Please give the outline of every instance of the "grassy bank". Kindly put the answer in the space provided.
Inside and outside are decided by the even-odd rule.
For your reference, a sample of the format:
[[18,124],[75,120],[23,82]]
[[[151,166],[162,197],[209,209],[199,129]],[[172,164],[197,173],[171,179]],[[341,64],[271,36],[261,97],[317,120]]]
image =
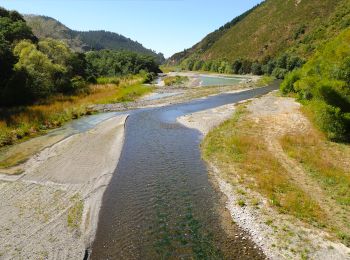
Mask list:
[[[208,161],[217,163],[222,173],[227,180],[235,185],[238,183],[250,189],[258,192],[268,199],[270,204],[281,212],[290,214],[300,219],[316,225],[322,225],[325,221],[325,217],[324,213],[318,204],[307,194],[290,180],[285,173],[285,169],[275,157],[267,148],[266,144],[263,140],[260,125],[247,118],[247,111],[244,106],[240,106],[232,119],[228,120],[212,131],[206,137],[202,145],[204,159]],[[240,204],[244,205],[243,200]]]
[[[269,206],[275,209],[280,213],[285,214],[313,226],[326,231],[334,238],[338,238],[343,244],[350,246],[350,223],[349,219],[350,203],[350,145],[330,142],[324,134],[318,130],[310,123],[303,125],[307,120],[305,115],[297,108],[284,110],[293,104],[279,97],[267,98],[263,102],[257,101],[252,104],[238,106],[234,116],[210,132],[205,138],[202,144],[202,150],[204,159],[218,167],[221,176],[233,185],[238,194],[245,193],[237,204],[243,207],[247,205],[262,205],[261,201],[253,196],[249,191],[257,192],[268,200]],[[261,112],[261,106],[266,106],[266,102],[271,102],[276,105]],[[270,124],[275,121],[275,125]]]
[[13,144],[21,140],[24,140],[37,135],[43,134],[47,130],[59,127],[68,121],[93,113],[90,107],[94,104],[100,104],[132,101],[141,96],[152,91],[152,87],[145,86],[142,84],[144,80],[143,76],[130,76],[121,78],[105,79],[100,80],[101,84],[91,85],[89,94],[84,94],[71,96],[57,95],[45,100],[39,102],[33,105],[27,106],[8,108],[2,108],[0,111],[0,147]]
[[317,182],[327,195],[342,211],[334,212],[335,214],[334,218],[338,217],[337,226],[338,226],[335,230],[336,234],[345,244],[350,245],[350,221],[349,217],[350,207],[350,172],[349,168],[350,156],[350,147],[347,145],[334,143],[327,140],[324,134],[314,130],[302,135],[286,135],[281,138],[280,142],[285,152],[292,158],[302,165],[306,172]]

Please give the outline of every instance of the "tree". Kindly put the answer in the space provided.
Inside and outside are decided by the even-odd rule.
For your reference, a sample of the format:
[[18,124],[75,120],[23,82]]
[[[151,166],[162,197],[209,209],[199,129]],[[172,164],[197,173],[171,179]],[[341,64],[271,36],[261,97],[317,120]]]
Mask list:
[[14,64],[16,63],[16,59],[12,52],[9,44],[5,39],[3,35],[0,35],[0,86],[4,86],[6,80],[9,79],[12,73],[12,69]]
[[263,73],[261,64],[260,64],[256,62],[252,64],[251,70],[252,74],[257,75],[262,75]]
[[21,71],[23,70],[27,72],[29,77],[28,83],[30,84],[30,90],[35,98],[39,98],[46,97],[51,94],[54,90],[54,79],[55,74],[64,72],[64,68],[62,66],[58,65],[52,63],[48,56],[38,50],[34,44],[26,40],[23,40],[16,45],[14,49],[14,54],[19,57],[18,63],[16,63],[14,67],[16,71]]

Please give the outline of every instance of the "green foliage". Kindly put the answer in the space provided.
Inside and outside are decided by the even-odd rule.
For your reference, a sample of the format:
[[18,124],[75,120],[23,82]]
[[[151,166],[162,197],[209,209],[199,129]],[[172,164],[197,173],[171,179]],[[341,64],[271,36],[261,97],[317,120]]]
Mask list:
[[18,63],[14,67],[16,71],[23,70],[28,73],[29,78],[27,82],[30,86],[32,96],[38,97],[40,98],[45,97],[52,93],[54,86],[54,75],[57,73],[63,73],[64,69],[62,66],[54,64],[48,57],[48,56],[38,50],[34,44],[26,40],[23,40],[16,45],[14,49],[14,54],[19,57]]
[[[145,83],[151,83],[160,70],[157,59],[153,52],[143,51],[149,55],[123,51],[104,50],[90,52],[86,54],[73,52],[64,41],[60,41],[50,38],[46,38],[39,41],[33,34],[23,18],[19,13],[0,8],[0,60],[1,64],[0,79],[0,105],[10,106],[31,103],[54,94],[60,93],[70,95],[74,94],[89,93],[87,83],[97,83],[96,78],[100,76],[108,77],[105,83],[119,84],[119,78],[114,82],[110,77],[122,76],[141,73]],[[111,45],[116,38],[125,39],[121,36],[105,32],[93,32],[97,39],[107,34],[111,37]],[[142,52],[142,45],[136,44],[135,50]],[[51,27],[52,18],[44,18]],[[53,27],[58,30],[64,25]],[[67,32],[66,37],[73,34]],[[83,33],[89,38],[88,34]],[[201,66],[200,62],[197,67]]]
[[185,70],[196,71],[200,70],[214,72],[218,73],[235,74],[242,74],[267,75],[271,75],[279,79],[283,79],[287,72],[292,71],[297,68],[299,68],[304,64],[304,60],[296,56],[285,53],[275,59],[268,59],[265,61],[257,61],[253,62],[249,60],[241,58],[234,60],[232,63],[226,60],[209,60],[211,61],[196,60],[197,57],[194,57],[186,59],[180,64],[182,69]]
[[187,81],[188,81],[188,77],[176,75],[177,76],[169,76],[164,79],[164,84],[167,86],[181,85],[182,84]]
[[21,15],[15,11],[8,11],[2,8],[0,8],[0,35],[2,35],[6,41],[10,42],[10,43],[21,40],[25,39],[29,39],[33,41],[37,40],[35,36],[33,34],[30,28],[26,24],[26,23]]
[[89,87],[88,89],[87,84],[83,77],[79,76],[74,76],[71,80],[71,88],[73,93],[86,93],[86,95],[89,91]]
[[[65,43],[51,39],[45,39],[39,42],[30,29],[21,15],[17,12],[0,9],[0,61],[2,66],[0,74],[0,105],[16,105],[30,103],[38,99],[47,97],[50,95],[58,92],[72,94],[77,90],[81,90],[81,86],[87,76],[87,63],[83,54],[74,53],[69,49]],[[71,80],[77,76],[82,77],[78,85],[77,78]]]
[[288,71],[285,69],[277,67],[277,68],[274,69],[271,75],[278,79],[284,79],[284,78]]
[[313,112],[314,116],[314,120],[316,124],[322,131],[326,132],[328,138],[332,140],[345,140],[348,138],[347,134],[349,134],[349,127],[347,130],[347,120],[346,116],[339,107],[332,106],[323,101],[317,100],[308,103],[309,109]]
[[160,72],[159,66],[155,60],[152,56],[123,51],[102,50],[100,51],[94,51],[86,53],[86,58],[88,62],[91,66],[90,70],[98,76],[118,76],[132,74],[137,74],[143,71],[156,73]]
[[294,88],[294,83],[300,80],[300,72],[299,70],[295,70],[288,74],[287,75],[285,79],[282,83],[280,87],[281,90],[283,94],[285,94],[293,92],[295,93],[296,92]]
[[325,132],[330,139],[340,141],[346,141],[350,140],[350,123],[349,119],[350,105],[350,48],[350,29],[346,29],[341,34],[330,41],[320,48],[302,68],[289,74],[281,85],[281,89],[284,94],[293,93],[297,93],[300,100],[306,104],[310,110],[315,123],[321,130]]
[[262,65],[258,63],[253,63],[251,67],[251,70],[252,74],[257,75],[261,75],[263,74]]
[[118,77],[98,77],[96,81],[98,85],[99,84],[103,84],[101,85],[110,84],[119,85],[120,81]]

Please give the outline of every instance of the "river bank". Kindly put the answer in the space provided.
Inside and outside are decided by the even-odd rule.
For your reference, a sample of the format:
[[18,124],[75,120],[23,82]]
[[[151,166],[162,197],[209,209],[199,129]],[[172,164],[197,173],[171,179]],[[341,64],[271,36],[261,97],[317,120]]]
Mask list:
[[[89,96],[78,102],[85,104],[83,110],[79,105],[79,115],[76,119],[82,118],[85,113],[89,115],[114,111],[124,111],[152,107],[157,107],[186,102],[199,98],[203,98],[212,95],[245,89],[249,89],[257,87],[257,80],[260,78],[254,77],[254,81],[249,76],[242,78],[242,82],[232,85],[203,87],[196,85],[190,84],[191,80],[185,84],[178,86],[165,86],[161,84],[157,87],[149,86],[143,86],[142,89],[147,88],[151,88],[153,92],[145,91],[146,95],[140,97],[138,92],[138,99],[134,101],[112,103],[92,104]],[[20,174],[23,170],[23,163],[29,159],[29,158],[43,149],[52,145],[68,137],[65,133],[56,133],[54,128],[47,131],[43,131],[39,137],[32,136],[24,137],[20,143],[0,148],[0,173],[9,174]],[[116,92],[115,86],[103,86],[102,91],[103,95],[101,96],[97,87],[96,94],[98,98],[102,98],[106,101],[111,100],[117,95],[119,99],[125,97],[126,93],[123,93],[121,97],[118,96],[118,91]],[[68,111],[69,114],[72,104],[60,103],[59,111]],[[52,127],[57,129],[61,124],[61,128],[73,121],[72,117],[68,116],[69,119],[64,119],[67,121]],[[188,73],[182,73],[193,79],[191,75],[198,77],[198,74]],[[132,85],[126,92],[135,90]],[[84,103],[90,102],[90,106]],[[36,122],[33,118],[31,121]]]
[[[341,220],[342,216],[347,216],[346,209],[341,209],[319,186],[315,181],[310,178],[307,172],[283,152],[280,143],[280,138],[287,134],[303,133],[311,131],[312,127],[309,121],[300,111],[300,105],[290,98],[277,97],[275,93],[253,100],[245,105],[250,114],[246,117],[260,127],[255,125],[243,130],[246,135],[260,138],[261,142],[260,147],[266,143],[267,147],[265,152],[271,152],[286,172],[283,176],[292,176],[287,180],[291,181],[319,205],[320,209],[325,211],[324,228],[311,224],[305,216],[304,221],[294,216],[293,210],[287,214],[283,213],[278,207],[272,206],[270,200],[247,184],[246,178],[255,178],[249,177],[249,172],[241,173],[242,168],[239,164],[232,162],[232,157],[239,156],[232,154],[230,158],[223,156],[223,149],[241,149],[236,147],[218,148],[209,146],[208,142],[214,142],[223,143],[219,140],[213,141],[220,136],[225,136],[226,141],[233,138],[232,134],[236,131],[234,126],[225,126],[229,121],[234,121],[235,107],[231,105],[199,112],[178,118],[179,122],[189,127],[197,129],[206,135],[210,132],[210,137],[206,137],[202,149],[210,170],[218,184],[220,189],[227,197],[226,207],[230,211],[233,221],[249,233],[253,241],[262,248],[266,256],[272,259],[290,258],[315,259],[350,259],[350,248],[339,242],[339,238],[336,238],[337,233],[333,231],[333,225],[344,228],[347,220]],[[335,207],[340,217],[333,215]],[[216,130],[215,126],[227,121],[222,125]],[[214,150],[215,157],[208,155]],[[253,171],[259,171],[256,164]],[[341,147],[341,152],[348,148]],[[241,137],[240,142],[246,142]],[[275,163],[270,160],[270,165]],[[285,205],[283,201],[280,207]],[[261,156],[258,160],[263,160]],[[302,206],[298,206],[302,211]]]
[[24,173],[16,176],[0,175],[0,192],[1,196],[0,205],[0,230],[1,234],[0,259],[30,259],[34,258],[53,259],[83,259],[85,250],[90,247],[95,235],[98,219],[98,215],[103,193],[110,180],[118,161],[123,144],[124,136],[124,124],[128,115],[123,115],[108,119],[89,131],[69,137],[44,150],[26,162]]
[[[124,139],[124,125],[127,115],[113,116],[107,113],[94,116],[90,116],[94,127],[89,126],[87,131],[82,124],[82,131],[65,131],[52,132],[47,136],[38,137],[13,147],[21,153],[25,152],[28,159],[13,167],[2,170],[0,177],[0,193],[2,197],[0,203],[1,237],[0,258],[30,258],[34,257],[43,258],[78,259],[83,257],[85,249],[89,250],[95,235],[102,198],[106,188],[118,163]],[[255,86],[245,83],[232,86],[219,86],[207,88],[185,86],[180,90],[184,93],[177,96],[146,100],[124,104],[122,109],[117,109],[119,105],[110,105],[115,110],[126,110],[138,107],[158,107],[175,103],[179,103],[220,93],[232,93],[249,89]],[[16,155],[18,151],[14,150],[12,154]],[[90,124],[88,119],[85,123]]]

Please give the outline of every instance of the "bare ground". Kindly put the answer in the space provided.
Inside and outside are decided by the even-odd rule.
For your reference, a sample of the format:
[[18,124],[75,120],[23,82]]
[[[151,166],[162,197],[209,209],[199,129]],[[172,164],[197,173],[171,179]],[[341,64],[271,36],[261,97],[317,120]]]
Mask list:
[[118,116],[105,121],[90,131],[72,136],[44,150],[26,162],[24,174],[9,177],[1,174],[0,183],[0,259],[84,259],[85,249],[89,247],[94,237],[97,225],[98,215],[103,193],[110,180],[116,166],[121,151],[124,138],[124,122],[128,116]]
[[[294,259],[298,258],[319,259],[350,259],[350,248],[337,241],[334,237],[325,231],[306,224],[290,216],[278,212],[270,206],[266,199],[258,193],[244,187],[239,181],[238,175],[236,181],[232,181],[235,177],[230,176],[230,181],[227,180],[225,175],[220,169],[218,162],[210,162],[209,167],[219,184],[220,189],[227,197],[227,207],[233,219],[237,224],[250,233],[252,238],[262,249],[270,259]],[[345,210],[338,206],[324,192],[314,180],[310,178],[303,168],[285,154],[279,142],[281,136],[292,133],[303,133],[312,127],[310,123],[300,111],[300,104],[289,98],[277,97],[274,92],[261,98],[255,99],[248,105],[250,119],[261,125],[263,130],[259,135],[268,144],[268,148],[287,171],[292,180],[315,199],[335,222],[340,221],[334,212],[342,212]],[[205,135],[214,127],[229,118],[233,114],[234,108],[231,104],[222,107],[196,113],[179,118],[178,121],[189,127],[198,129]],[[238,202],[242,200],[252,202],[242,207]],[[262,201],[258,206],[254,201]],[[234,164],[230,170],[234,173]]]

